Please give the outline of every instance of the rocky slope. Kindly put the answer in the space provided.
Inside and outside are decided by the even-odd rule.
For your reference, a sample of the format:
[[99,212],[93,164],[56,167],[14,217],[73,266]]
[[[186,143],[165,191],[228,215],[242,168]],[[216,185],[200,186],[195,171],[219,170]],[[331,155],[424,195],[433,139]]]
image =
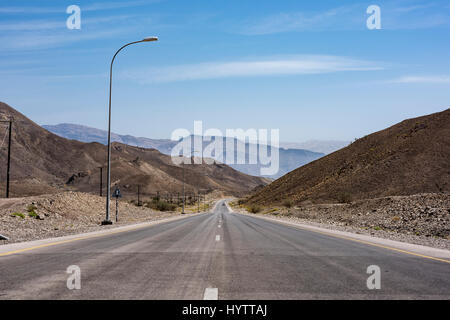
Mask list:
[[[409,196],[395,196],[361,200],[356,201],[350,204],[320,204],[304,203],[300,205],[292,206],[286,202],[285,206],[261,207],[258,213],[285,219],[296,220],[303,223],[316,225],[327,228],[372,235],[374,236],[435,247],[450,249],[450,194],[418,194]],[[249,207],[235,205],[235,210],[240,210],[246,212]]]
[[[11,196],[35,195],[52,192],[63,189],[75,190],[98,193],[100,180],[99,167],[106,167],[106,147],[99,143],[85,143],[60,137],[44,129],[4,103],[0,103],[0,119],[14,118],[12,142],[11,177]],[[179,165],[173,164],[170,156],[165,155],[154,149],[147,149],[114,143],[112,147],[112,184],[116,184],[122,188],[124,195],[131,194],[135,195],[139,184],[141,193],[172,192],[182,192],[183,168]],[[211,165],[201,164],[195,165],[185,165],[186,192],[209,192],[217,190],[236,195],[245,193],[256,187],[268,183],[265,179],[244,174],[225,165],[217,164]],[[6,164],[6,149],[2,148],[0,152],[0,163]],[[0,170],[0,181],[5,181],[6,170]],[[4,182],[0,187],[0,192],[4,192]]]
[[[0,199],[0,234],[8,237],[9,241],[0,241],[0,244],[41,239],[97,230],[106,228],[99,225],[105,217],[105,199],[94,195],[77,192],[65,192],[56,194],[10,199]],[[164,212],[154,211],[143,206],[139,207],[120,200],[119,205],[119,223],[115,223],[116,226],[160,219],[180,214],[177,212]]]
[[387,196],[402,195],[409,195],[421,193],[450,193],[450,108],[442,112],[407,120],[381,131],[369,135],[355,141],[351,145],[299,168],[257,191],[248,199],[249,203],[268,205],[280,203],[287,199],[295,204],[309,201],[333,203]]

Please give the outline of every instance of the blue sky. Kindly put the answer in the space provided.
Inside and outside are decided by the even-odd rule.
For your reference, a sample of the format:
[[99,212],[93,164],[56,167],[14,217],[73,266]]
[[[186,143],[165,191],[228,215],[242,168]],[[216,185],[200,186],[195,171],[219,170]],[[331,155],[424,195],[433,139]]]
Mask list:
[[[393,0],[389,1],[266,1],[205,0],[181,1],[102,1],[98,0],[30,1],[1,1],[0,8],[0,100],[9,104],[40,124],[75,123],[106,129],[109,63],[114,52],[125,43],[154,35],[159,36],[160,41],[132,46],[120,53],[115,63],[113,89],[113,132],[156,138],[168,138],[174,129],[185,128],[193,130],[193,120],[202,120],[205,128],[279,128],[281,141],[297,142],[313,139],[329,139],[350,140],[384,128],[407,118],[444,110],[450,106],[450,64],[449,59],[450,3],[446,1]],[[66,29],[66,7],[77,4],[81,9],[81,30]],[[367,7],[374,4],[381,7],[381,30],[370,30],[366,27]]]

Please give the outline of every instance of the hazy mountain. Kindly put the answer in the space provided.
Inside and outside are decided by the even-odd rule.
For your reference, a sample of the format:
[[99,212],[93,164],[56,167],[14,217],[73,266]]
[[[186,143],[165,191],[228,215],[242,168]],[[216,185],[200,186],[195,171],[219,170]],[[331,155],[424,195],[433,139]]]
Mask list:
[[[43,127],[59,136],[84,142],[98,142],[103,144],[107,144],[107,131],[102,130],[80,125],[70,124],[60,124],[56,125],[44,125]],[[264,176],[275,179],[303,165],[322,157],[325,154],[302,149],[289,149],[279,148],[279,170],[276,174]],[[152,139],[127,135],[120,135],[112,133],[111,137],[112,141],[118,142],[134,146],[156,149],[165,154],[170,154],[172,149],[178,142],[165,139]],[[227,164],[233,168],[247,174],[252,175],[261,176],[260,170],[262,166],[258,160],[257,164],[241,164],[236,164],[236,160],[231,163],[225,162],[227,149],[223,140],[224,152],[221,162]],[[240,150],[245,150],[243,156],[248,160],[252,151],[251,144],[234,139],[235,150]],[[191,149],[194,151],[194,137],[191,135]],[[270,152],[276,152],[276,148],[269,147]],[[203,150],[207,145],[211,142],[203,142]],[[241,154],[237,151],[235,151],[235,159]],[[215,155],[214,158],[219,159],[219,155]],[[195,152],[191,155],[198,156]],[[258,145],[255,150],[259,150]],[[223,137],[216,137],[224,139]]]
[[328,154],[338,150],[349,145],[351,141],[329,140],[310,140],[303,142],[299,143],[285,142],[280,142],[280,147],[288,149],[304,149],[325,154]]
[[386,129],[361,138],[344,148],[295,170],[256,192],[248,201],[263,204],[280,203],[285,199],[289,199],[296,203],[306,200],[333,202],[398,195],[408,195],[422,193],[450,193],[450,108],[442,112],[407,120]]
[[[89,143],[90,142],[96,142],[107,145],[107,131],[77,124],[61,123],[63,124],[51,125],[43,125],[42,127],[51,132],[65,138]],[[139,147],[156,149],[165,154],[170,154],[170,149],[177,143],[167,139],[152,139],[141,137],[136,137],[129,135],[121,135],[111,132],[111,141]]]
[[[12,138],[11,177],[12,182],[11,191],[12,196],[21,196],[53,192],[69,187],[75,190],[98,193],[100,180],[99,167],[106,164],[106,147],[98,142],[85,143],[60,137],[39,126],[11,107],[0,102],[0,119],[8,119],[13,116],[15,122],[13,127]],[[141,193],[169,192],[173,193],[181,192],[183,181],[183,166],[173,164],[171,157],[156,150],[130,146],[115,142],[112,146],[112,183],[120,185],[125,196],[130,193],[134,195],[139,184]],[[267,183],[267,179],[246,175],[226,165],[220,164],[209,165],[203,164],[196,165],[184,165],[186,188],[187,192],[208,191],[216,190],[231,194],[242,194],[254,188]],[[6,163],[7,148],[2,148],[0,152],[0,163]],[[0,170],[0,181],[5,181],[5,170]],[[1,184],[0,189],[4,189],[4,184]]]

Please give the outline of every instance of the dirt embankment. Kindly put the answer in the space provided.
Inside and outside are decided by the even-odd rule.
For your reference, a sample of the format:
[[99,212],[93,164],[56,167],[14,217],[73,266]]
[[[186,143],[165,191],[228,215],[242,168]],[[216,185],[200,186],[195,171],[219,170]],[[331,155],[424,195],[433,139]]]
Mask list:
[[[309,224],[313,224],[328,228],[367,234],[390,239],[443,248],[450,249],[450,194],[419,194],[408,196],[394,196],[356,201],[344,204],[317,204],[305,203],[294,206],[289,202],[285,202],[283,207],[278,206],[241,206],[240,210],[258,211],[258,213],[271,215],[284,219],[294,219]],[[235,205],[235,209],[239,210],[239,206]]]
[[[0,244],[47,238],[92,231],[111,227],[100,226],[100,222],[105,219],[105,198],[81,192],[66,192],[55,194],[20,198],[0,199],[0,234],[10,238],[10,241],[0,240]],[[114,225],[122,225],[155,220],[178,215],[180,212],[160,212],[141,206],[139,207],[124,201],[119,201],[119,222]],[[115,220],[115,202],[111,201],[111,220]]]

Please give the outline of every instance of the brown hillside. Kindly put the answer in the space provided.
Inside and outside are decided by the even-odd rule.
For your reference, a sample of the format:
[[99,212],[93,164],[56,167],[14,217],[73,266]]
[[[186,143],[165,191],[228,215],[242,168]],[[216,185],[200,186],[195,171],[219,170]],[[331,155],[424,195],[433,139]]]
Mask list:
[[323,202],[335,202],[395,195],[408,195],[422,193],[450,192],[450,108],[442,112],[407,120],[381,131],[369,135],[357,140],[349,146],[320,159],[299,168],[289,173],[253,194],[248,202],[262,204],[279,203],[285,199],[298,203],[307,200]]
[[[0,119],[5,120],[12,116],[14,120],[13,131],[11,169],[11,196],[20,196],[41,194],[69,188],[81,191],[97,193],[99,188],[99,167],[106,165],[106,147],[98,143],[84,143],[63,138],[49,132],[27,118],[6,104],[0,102]],[[170,157],[152,149],[143,149],[122,144],[114,143],[112,149],[112,184],[116,183],[121,186],[124,193],[135,193],[139,183],[142,193],[169,192],[178,192],[182,190],[182,168],[173,164]],[[244,193],[266,182],[264,179],[243,174],[225,165],[185,165],[185,172],[188,192],[217,190],[237,195]],[[0,153],[0,168],[5,168],[0,171],[1,186],[0,190],[3,194],[5,188],[7,153],[7,136]],[[0,135],[2,140],[7,126],[1,125]],[[103,181],[106,181],[106,174],[104,169]]]

